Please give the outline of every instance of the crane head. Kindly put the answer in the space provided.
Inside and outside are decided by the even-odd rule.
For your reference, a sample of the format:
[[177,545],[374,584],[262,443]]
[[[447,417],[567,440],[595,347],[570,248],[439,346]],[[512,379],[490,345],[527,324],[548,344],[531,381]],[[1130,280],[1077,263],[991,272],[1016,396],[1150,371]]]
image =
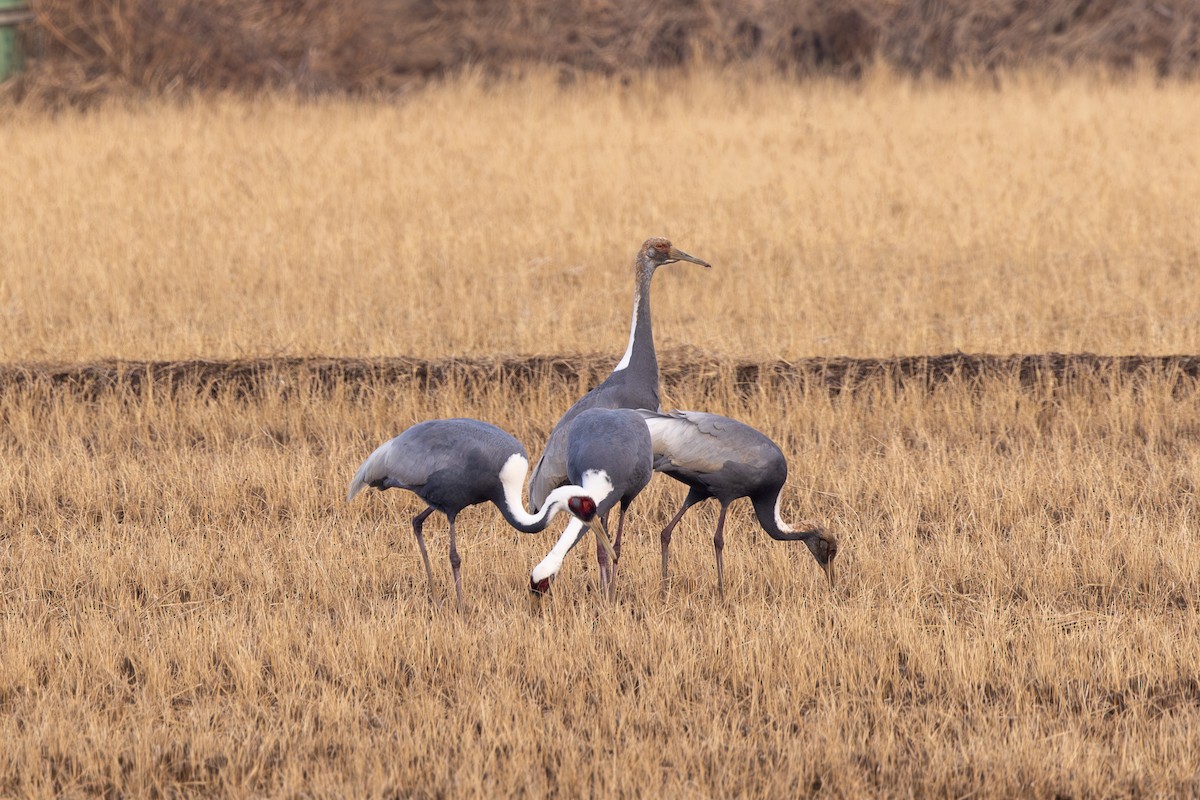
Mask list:
[[647,266],[653,269],[663,265],[680,261],[686,261],[697,264],[706,268],[711,268],[711,264],[674,247],[669,240],[661,237],[652,237],[644,243],[639,254],[639,263]]
[[838,550],[838,542],[836,537],[818,525],[814,525],[811,536],[805,539],[805,543],[818,564],[824,572],[830,584],[831,588],[835,587],[835,576],[834,563]]

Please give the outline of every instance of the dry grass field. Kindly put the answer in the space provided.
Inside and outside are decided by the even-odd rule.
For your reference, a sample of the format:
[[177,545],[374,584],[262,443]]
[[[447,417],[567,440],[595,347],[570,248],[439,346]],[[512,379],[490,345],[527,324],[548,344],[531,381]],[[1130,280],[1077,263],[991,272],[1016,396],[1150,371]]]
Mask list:
[[[825,519],[841,536],[840,587],[832,595],[805,548],[770,542],[738,507],[727,532],[727,598],[717,597],[710,537],[716,510],[699,512],[676,532],[673,586],[660,594],[657,533],[684,492],[661,478],[637,502],[616,604],[597,602],[593,547],[571,558],[543,607],[526,595],[528,572],[550,546],[554,534],[522,537],[485,509],[468,512],[460,522],[468,610],[431,609],[408,520],[421,506],[397,491],[342,501],[349,475],[373,445],[413,420],[470,412],[537,443],[567,399],[534,387],[497,391],[467,382],[427,394],[392,385],[309,388],[297,382],[251,400],[112,395],[90,403],[32,390],[0,400],[3,577],[0,674],[0,795],[192,793],[289,796],[585,794],[758,795],[1157,795],[1200,791],[1200,562],[1195,555],[1200,398],[1194,383],[1085,381],[1035,389],[997,379],[909,391],[870,385],[835,397],[823,392],[678,394],[673,403],[724,410],[774,433],[792,459],[789,512]],[[443,520],[434,520],[429,538],[444,600],[452,599]]]
[[[660,587],[658,531],[685,492],[661,477],[635,503],[616,603],[599,602],[591,541],[572,556],[545,602],[527,595],[528,573],[557,535],[520,536],[486,508],[459,518],[467,612],[431,607],[408,520],[421,506],[399,491],[343,500],[354,467],[379,442],[419,419],[467,414],[501,424],[537,453],[558,416],[587,385],[555,374],[497,385],[467,375],[430,387],[400,380],[314,381],[299,367],[245,394],[152,384],[89,395],[34,380],[0,389],[0,796],[1025,796],[1187,796],[1200,792],[1200,566],[1197,556],[1200,404],[1197,379],[1168,370],[1021,381],[1016,373],[898,385],[877,377],[836,392],[802,380],[750,386],[687,378],[688,345],[721,360],[972,351],[1200,352],[1200,315],[1196,311],[1199,89],[1186,85],[1016,78],[1001,88],[965,83],[920,87],[878,76],[858,86],[703,78],[630,85],[450,82],[398,106],[232,100],[42,117],[23,111],[0,129],[0,177],[25,191],[0,198],[0,362],[321,354],[334,356],[559,354],[616,360],[627,336],[631,255],[644,236],[661,232],[716,265],[712,271],[670,266],[655,281],[656,334],[674,375],[663,405],[727,412],[771,433],[791,459],[785,514],[825,520],[841,539],[838,588],[832,593],[804,547],[769,541],[739,504],[726,530],[726,598],[717,596],[711,540],[716,508],[695,511],[674,535],[671,586]],[[425,527],[443,599],[452,598],[443,519]]]
[[679,264],[657,277],[655,293],[659,346],[692,345],[746,358],[996,351],[1194,352],[1200,339],[1200,316],[1190,293],[1199,260],[1200,84],[1106,83],[1084,79],[1013,78],[1005,91],[961,82],[920,88],[881,75],[863,85],[706,76],[617,86],[593,80],[560,90],[546,78],[489,87],[470,79],[430,90],[402,105],[240,100],[19,119],[0,128],[0,180],[23,190],[0,197],[4,269],[0,282],[0,361],[244,356],[283,352],[340,355],[619,352],[628,321],[633,253],[648,235],[664,235],[715,265],[711,272]]

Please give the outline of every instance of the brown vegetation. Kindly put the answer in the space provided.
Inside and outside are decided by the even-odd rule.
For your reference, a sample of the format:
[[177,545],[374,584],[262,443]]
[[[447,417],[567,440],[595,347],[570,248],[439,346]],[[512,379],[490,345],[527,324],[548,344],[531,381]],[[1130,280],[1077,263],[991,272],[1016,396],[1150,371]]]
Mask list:
[[298,356],[439,358],[621,352],[628,329],[633,255],[647,235],[664,235],[715,265],[711,271],[677,263],[658,273],[653,290],[656,341],[663,350],[691,346],[740,362],[945,353],[1081,352],[1162,355],[1200,350],[1200,313],[1188,291],[1200,266],[1198,233],[1200,85],[1025,76],[999,91],[965,82],[921,86],[877,75],[859,87],[833,81],[754,80],[708,73],[628,84],[594,78],[561,88],[545,74],[490,87],[470,78],[430,88],[408,103],[231,99],[56,116],[22,112],[0,130],[0,181],[21,190],[0,195],[0,362],[89,362],[110,358],[163,361]]
[[[617,602],[597,603],[593,547],[581,547],[542,606],[527,597],[528,574],[555,536],[520,536],[488,509],[473,509],[458,521],[468,610],[431,609],[408,521],[420,506],[403,492],[369,493],[347,506],[343,492],[356,466],[374,445],[418,419],[467,414],[495,421],[536,449],[578,390],[544,385],[468,390],[456,381],[428,387],[389,381],[324,384],[303,377],[253,393],[107,393],[88,399],[36,383],[0,395],[0,737],[0,795],[499,795],[1012,796],[1188,795],[1200,790],[1200,562],[1195,557],[1200,395],[1196,378],[1131,380],[1104,369],[1067,386],[1023,385],[1016,372],[926,386],[877,384],[840,396],[790,385],[747,392],[732,385],[676,383],[667,403],[729,412],[770,432],[792,460],[784,513],[825,519],[842,541],[839,590],[831,593],[805,549],[769,541],[737,505],[726,531],[726,599],[717,596],[711,544],[714,508],[688,518],[675,536],[673,586],[660,595],[657,533],[682,497],[682,487],[659,477],[633,507]],[[444,522],[425,526],[444,599],[451,597]]]
[[[171,362],[106,361],[87,364],[44,364],[0,365],[0,395],[36,389],[94,400],[113,393],[130,397],[222,396],[253,397],[265,391],[292,391],[303,385],[310,391],[341,392],[376,391],[385,385],[428,393],[453,384],[469,402],[496,390],[527,391],[540,386],[555,394],[597,384],[613,369],[611,355],[427,359],[406,358],[368,359],[282,358],[235,361],[198,360]],[[1113,380],[1173,384],[1186,393],[1200,376],[1200,356],[1105,356],[1090,354],[1037,354],[998,356],[961,353],[884,359],[813,358],[794,361],[740,362],[691,351],[660,354],[663,391],[717,392],[721,387],[743,393],[825,389],[833,394],[876,390],[883,386],[932,388],[952,380],[983,386],[994,380],[1013,380],[1023,387],[1068,388],[1082,382]]]
[[[1017,76],[999,90],[963,82],[919,86],[875,73],[857,86],[699,73],[688,77],[558,84],[545,74],[485,88],[474,78],[429,87],[405,104],[243,98],[49,116],[19,109],[0,131],[0,183],[0,204],[0,656],[0,796],[971,796],[1190,796],[1200,793],[1200,563],[1196,557],[1200,398],[1196,358],[1200,326],[1191,289],[1198,264],[1197,88],[1188,84]],[[654,284],[665,405],[729,413],[768,432],[791,459],[784,516],[820,519],[840,536],[839,588],[832,594],[804,548],[769,541],[737,505],[725,532],[726,599],[716,593],[709,507],[689,516],[674,535],[672,584],[660,591],[657,532],[683,497],[682,486],[657,478],[633,507],[616,603],[597,603],[593,548],[581,546],[543,604],[527,597],[528,575],[557,532],[522,537],[482,507],[459,517],[467,613],[431,607],[409,523],[419,504],[401,491],[343,499],[352,471],[375,445],[421,418],[470,415],[505,426],[536,455],[559,414],[618,358],[628,327],[632,254],[644,236],[662,233],[715,264],[712,272],[668,266]],[[447,597],[445,524],[433,519],[424,529]],[[956,351],[1140,353],[1144,355],[973,356]]]
[[470,66],[506,73],[532,63],[613,74],[693,64],[758,63],[793,74],[827,73],[858,76],[865,67],[880,62],[903,74],[948,76],[959,72],[1024,66],[1088,64],[1121,69],[1143,63],[1163,76],[1195,76],[1200,64],[1200,6],[1177,0],[1056,0],[1034,4],[1017,0],[956,0],[916,3],[875,0],[807,0],[803,2],[720,0],[647,4],[630,0],[564,4],[553,0],[447,0],[305,0],[283,4],[237,0],[103,0],[31,0],[37,18],[27,33],[32,54],[29,73],[13,88],[18,93],[56,102],[88,102],[109,92],[162,94],[196,90],[286,88],[315,93],[392,91],[432,75],[443,75]]

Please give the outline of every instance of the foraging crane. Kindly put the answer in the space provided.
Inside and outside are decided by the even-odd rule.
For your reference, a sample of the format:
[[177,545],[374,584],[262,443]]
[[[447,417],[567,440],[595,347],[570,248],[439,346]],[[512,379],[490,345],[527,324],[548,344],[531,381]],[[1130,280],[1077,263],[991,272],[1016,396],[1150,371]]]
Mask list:
[[535,509],[539,508],[554,488],[566,482],[568,474],[567,460],[568,432],[577,416],[588,408],[652,408],[659,409],[659,373],[652,332],[650,297],[651,279],[660,266],[684,260],[711,269],[710,264],[676,248],[665,238],[649,238],[642,246],[635,259],[635,289],[630,337],[625,353],[608,378],[577,401],[560,419],[551,433],[542,456],[535,466],[530,481],[530,504]]
[[412,491],[429,506],[413,518],[412,525],[427,573],[432,599],[434,590],[433,575],[422,532],[423,523],[435,510],[444,513],[449,521],[449,556],[459,608],[463,606],[460,573],[461,560],[457,551],[455,521],[459,512],[466,507],[491,501],[509,524],[523,533],[541,532],[558,512],[567,510],[568,499],[583,492],[579,486],[562,487],[551,494],[538,513],[527,512],[522,501],[522,489],[528,469],[528,455],[518,440],[496,426],[478,420],[457,418],[421,422],[381,445],[362,464],[348,487],[348,502],[367,485],[381,490],[400,488]]
[[645,420],[653,441],[655,471],[662,472],[689,486],[690,490],[679,510],[661,532],[662,578],[667,578],[669,544],[673,530],[690,507],[710,498],[717,499],[721,507],[713,542],[717,565],[719,590],[723,595],[723,530],[728,504],[743,496],[750,499],[760,526],[775,540],[804,542],[833,587],[834,583],[834,562],[838,549],[837,539],[816,522],[804,521],[796,529],[783,521],[779,511],[779,500],[787,475],[787,462],[780,448],[768,437],[748,425],[720,415],[690,411],[659,412],[642,409],[638,412]]
[[579,497],[572,497],[569,501],[574,516],[553,549],[531,572],[530,590],[539,594],[545,593],[567,554],[581,539],[598,517],[597,554],[600,565],[601,591],[610,592],[615,578],[616,556],[613,552],[613,572],[608,573],[607,517],[610,510],[619,503],[621,519],[632,501],[649,482],[653,474],[651,437],[647,426],[636,410],[593,408],[581,411],[571,425],[566,447],[566,462],[569,479],[583,489]]

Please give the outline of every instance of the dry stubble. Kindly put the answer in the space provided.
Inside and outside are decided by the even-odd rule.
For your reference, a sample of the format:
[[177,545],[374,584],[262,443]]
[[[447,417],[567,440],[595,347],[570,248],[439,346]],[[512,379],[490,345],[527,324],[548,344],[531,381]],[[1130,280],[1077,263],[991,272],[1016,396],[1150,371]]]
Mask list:
[[[520,792],[796,795],[822,788],[836,795],[1188,793],[1200,789],[1200,665],[1195,510],[1200,434],[1195,385],[1083,381],[1068,387],[1029,388],[1001,378],[926,391],[868,386],[840,396],[800,391],[672,397],[678,405],[723,409],[777,435],[792,461],[788,515],[824,518],[842,537],[841,587],[832,597],[805,548],[771,542],[738,507],[727,532],[728,598],[717,598],[710,537],[716,509],[697,512],[677,531],[670,591],[659,593],[657,531],[683,496],[682,487],[660,477],[636,504],[617,604],[598,606],[592,544],[571,560],[542,608],[525,594],[528,573],[554,536],[520,536],[488,510],[469,511],[460,521],[469,612],[432,611],[408,521],[420,506],[403,492],[370,493],[345,506],[347,478],[372,445],[414,420],[472,411],[540,444],[558,412],[531,393],[462,384],[423,394],[392,386],[316,388],[281,378],[281,389],[250,400],[109,396],[92,403],[34,392],[0,399],[7,425],[0,454],[4,594],[0,663],[0,792],[199,791],[502,795]],[[442,599],[452,598],[441,518],[427,527]]]

